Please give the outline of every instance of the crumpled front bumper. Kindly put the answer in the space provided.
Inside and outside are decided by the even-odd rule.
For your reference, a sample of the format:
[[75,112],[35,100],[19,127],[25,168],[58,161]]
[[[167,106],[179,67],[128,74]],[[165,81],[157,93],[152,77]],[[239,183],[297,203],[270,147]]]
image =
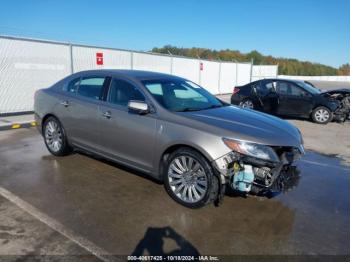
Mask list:
[[302,144],[299,148],[289,148],[279,154],[280,162],[274,162],[260,159],[249,156],[243,155],[233,151],[226,155],[214,161],[214,165],[220,174],[222,184],[223,183],[227,183],[235,190],[246,193],[259,193],[264,192],[278,188],[282,189],[280,184],[281,180],[286,181],[295,173],[296,168],[292,166],[293,162],[299,159],[305,153]]

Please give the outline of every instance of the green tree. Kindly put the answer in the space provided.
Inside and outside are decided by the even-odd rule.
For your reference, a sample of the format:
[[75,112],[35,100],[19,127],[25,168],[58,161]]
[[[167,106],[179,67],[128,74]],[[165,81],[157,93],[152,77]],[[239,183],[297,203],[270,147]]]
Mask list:
[[266,56],[255,50],[245,54],[240,52],[241,51],[227,49],[221,50],[215,50],[204,48],[199,48],[195,47],[189,48],[181,48],[170,45],[166,45],[160,48],[154,47],[151,52],[168,54],[169,52],[174,55],[184,56],[188,57],[197,58],[199,57],[205,59],[227,61],[250,62],[252,58],[254,60],[254,64],[279,65],[279,74],[292,75],[304,75],[308,76],[317,75],[350,75],[350,65],[346,64],[337,69],[329,66],[317,63],[312,63],[308,61],[300,61],[296,59]]

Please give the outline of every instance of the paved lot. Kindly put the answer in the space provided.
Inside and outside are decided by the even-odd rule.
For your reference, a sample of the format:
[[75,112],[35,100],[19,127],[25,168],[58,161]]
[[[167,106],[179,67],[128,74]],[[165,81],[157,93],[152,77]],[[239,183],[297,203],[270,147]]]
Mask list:
[[301,131],[303,135],[305,143],[305,148],[319,153],[331,156],[336,156],[341,159],[342,163],[345,165],[350,166],[350,120],[343,124],[335,123],[330,123],[324,126],[322,125],[317,125],[307,120],[291,120],[287,120],[298,127]]
[[162,185],[144,177],[140,173],[82,154],[76,154],[61,158],[51,156],[46,149],[42,140],[35,128],[0,132],[0,222],[0,254],[52,254],[61,255],[94,254],[101,257],[106,254],[206,254],[350,254],[348,242],[350,234],[350,199],[347,194],[350,184],[350,169],[341,165],[339,159],[308,152],[304,160],[298,163],[301,177],[293,191],[271,198],[226,196],[224,203],[219,207],[209,206],[199,210],[191,210],[178,205],[168,197]]
[[310,81],[312,84],[319,88],[323,90],[328,90],[337,89],[346,88],[350,88],[350,82],[331,81]]
[[58,255],[62,258],[74,261],[78,255],[89,260],[110,259],[109,255],[203,254],[219,255],[238,254],[341,254],[349,255],[350,251],[348,242],[350,235],[350,199],[348,195],[350,184],[350,123],[342,124],[333,123],[323,126],[300,120],[288,120],[299,127],[304,135],[307,155],[297,163],[301,178],[296,182],[293,190],[269,199],[261,197],[242,198],[228,193],[222,206],[218,207],[209,206],[199,210],[191,210],[178,205],[168,197],[162,185],[145,177],[141,173],[80,153],[61,158],[51,156],[46,149],[42,140],[35,128],[6,131],[0,132],[0,255]]

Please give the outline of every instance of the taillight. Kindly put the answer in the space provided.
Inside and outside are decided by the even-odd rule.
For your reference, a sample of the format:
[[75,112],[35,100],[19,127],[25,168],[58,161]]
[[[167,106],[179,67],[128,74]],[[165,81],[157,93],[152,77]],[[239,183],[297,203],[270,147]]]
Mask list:
[[236,87],[234,87],[233,91],[233,95],[236,94],[240,91],[240,89]]

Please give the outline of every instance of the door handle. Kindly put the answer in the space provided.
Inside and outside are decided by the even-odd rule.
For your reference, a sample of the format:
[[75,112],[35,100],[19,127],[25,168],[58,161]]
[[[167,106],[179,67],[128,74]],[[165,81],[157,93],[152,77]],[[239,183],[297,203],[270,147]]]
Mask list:
[[69,102],[67,101],[61,101],[60,104],[66,107],[70,106],[69,105]]
[[111,112],[109,111],[107,111],[103,113],[102,116],[108,119],[112,118],[111,117]]

